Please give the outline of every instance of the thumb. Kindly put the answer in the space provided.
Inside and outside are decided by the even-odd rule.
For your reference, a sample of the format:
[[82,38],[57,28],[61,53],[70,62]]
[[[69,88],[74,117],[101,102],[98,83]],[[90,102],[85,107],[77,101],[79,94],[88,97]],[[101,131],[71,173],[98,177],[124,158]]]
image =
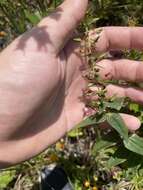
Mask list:
[[69,38],[72,33],[79,23],[84,16],[87,8],[88,2],[88,0],[65,0],[50,16],[43,20],[42,25],[47,26],[50,41],[53,47],[58,51],[64,46],[66,42]]

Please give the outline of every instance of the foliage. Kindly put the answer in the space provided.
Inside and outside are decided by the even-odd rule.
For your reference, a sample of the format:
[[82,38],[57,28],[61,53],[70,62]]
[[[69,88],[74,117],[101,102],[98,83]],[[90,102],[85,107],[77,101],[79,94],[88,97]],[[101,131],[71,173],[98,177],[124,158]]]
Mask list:
[[[95,62],[107,55],[95,55],[89,54],[90,67],[90,70],[88,74],[90,81],[90,86],[94,86],[100,83],[103,87],[98,93],[99,99],[86,102],[88,107],[95,111],[96,109],[96,114],[86,119],[81,123],[63,139],[58,142],[36,158],[8,170],[2,171],[0,173],[0,189],[19,189],[30,190],[38,188],[38,178],[39,172],[43,166],[55,162],[63,166],[71,180],[73,185],[76,190],[126,190],[139,190],[143,189],[143,155],[142,151],[143,147],[143,135],[142,128],[135,133],[137,134],[132,134],[127,129],[118,112],[130,113],[138,117],[143,124],[143,110],[141,106],[127,99],[113,97],[110,99],[105,98],[105,91],[104,87],[109,81],[101,81],[98,77],[98,69],[97,71]],[[0,47],[3,48],[12,40],[39,22],[39,20],[49,14],[62,0],[17,0],[13,1],[9,0],[0,0]],[[143,24],[143,2],[139,0],[91,0],[85,19],[79,26],[79,31],[83,34],[88,32],[91,28],[98,27],[115,25],[130,26],[139,26]],[[125,50],[123,53],[126,58],[130,58],[136,60],[143,60],[143,53],[135,50],[129,51]],[[102,128],[102,125],[106,120],[113,128]],[[85,93],[85,97],[93,94],[89,89]],[[121,81],[110,81],[116,83]],[[143,84],[133,84],[140,86]]]

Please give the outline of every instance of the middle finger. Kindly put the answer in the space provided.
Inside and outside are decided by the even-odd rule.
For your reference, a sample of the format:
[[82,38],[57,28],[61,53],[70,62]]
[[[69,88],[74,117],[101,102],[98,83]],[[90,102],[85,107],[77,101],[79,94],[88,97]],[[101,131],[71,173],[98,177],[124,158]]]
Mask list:
[[124,59],[110,60],[106,59],[97,63],[97,68],[99,68],[99,76],[104,80],[109,80],[113,79],[118,80],[123,80],[133,82],[143,82],[143,62],[139,61],[135,61]]

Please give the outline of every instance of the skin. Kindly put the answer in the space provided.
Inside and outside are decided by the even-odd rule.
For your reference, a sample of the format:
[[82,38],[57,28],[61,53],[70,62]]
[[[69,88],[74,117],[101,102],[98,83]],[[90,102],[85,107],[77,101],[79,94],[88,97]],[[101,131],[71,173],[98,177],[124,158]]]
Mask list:
[[[79,122],[83,119],[83,115],[84,103],[79,99],[82,95],[82,90],[86,87],[86,83],[82,76],[82,70],[87,64],[80,54],[79,48],[79,44],[75,43],[72,39],[73,32],[82,18],[83,18],[87,8],[88,0],[66,0],[57,10],[48,17],[44,19],[34,28],[13,41],[0,55],[0,144],[0,168],[7,167],[31,158],[43,151],[50,145],[55,142]],[[142,28],[123,28],[109,27],[103,29],[101,36],[95,48],[95,53],[98,51],[102,52],[115,49],[132,48],[142,49],[143,45]],[[130,81],[143,81],[143,65],[138,62],[127,60],[118,60],[114,61],[108,60],[104,60],[98,63],[101,65],[100,74],[103,79],[108,72],[112,78],[129,80]],[[107,88],[107,95],[111,96],[114,94],[121,96],[127,96],[138,102],[143,103],[143,94],[141,89],[126,88],[110,85]],[[139,120],[133,116],[122,114],[122,116],[130,130],[138,129],[140,125]],[[96,38],[96,31],[91,31],[90,36]]]

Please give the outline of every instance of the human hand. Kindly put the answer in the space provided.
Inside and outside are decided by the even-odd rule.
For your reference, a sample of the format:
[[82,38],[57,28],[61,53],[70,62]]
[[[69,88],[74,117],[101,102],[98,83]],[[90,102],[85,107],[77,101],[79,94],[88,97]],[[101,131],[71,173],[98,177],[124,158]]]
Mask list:
[[[72,33],[80,20],[84,15],[87,5],[87,0],[78,0],[74,2],[71,0],[66,0],[55,12],[48,17],[44,19],[34,28],[17,39],[0,54],[1,69],[0,70],[0,91],[1,95],[0,104],[0,121],[1,125],[0,136],[0,167],[11,165],[28,159],[41,152],[61,137],[77,123],[81,121],[83,117],[84,104],[80,101],[80,97],[86,84],[81,75],[81,69],[85,63],[84,59],[80,56],[78,44],[77,44],[71,40]],[[111,49],[121,49],[128,46],[129,41],[124,42],[124,36],[127,41],[129,29],[125,28],[124,27],[121,39],[117,38],[116,33],[107,36],[104,31],[114,29],[113,32],[119,29],[113,28],[105,28],[102,35],[97,44],[95,50],[98,51],[105,51]],[[127,80],[134,76],[134,72],[129,71],[130,67],[126,66],[129,73],[129,78],[122,77],[128,75],[121,75],[121,66],[116,69],[116,76],[113,67],[114,67],[112,62],[108,60],[104,60],[98,64],[101,64],[103,69],[99,71],[103,78],[110,70],[110,76],[115,77],[118,75],[117,79],[122,78]],[[139,127],[140,123],[134,116],[122,115],[129,128],[136,129]],[[132,89],[131,89],[130,98],[137,101],[141,93]],[[108,95],[114,94],[116,88],[120,88],[111,85],[107,86]],[[125,95],[123,87],[118,90],[119,95]],[[143,47],[139,39],[135,47],[139,48]],[[141,29],[137,32],[141,34]],[[126,60],[124,65],[128,65]],[[111,44],[111,39],[113,40]]]
[[48,17],[43,19],[35,28],[19,37],[0,54],[0,107],[0,167],[3,167],[15,164],[30,158],[41,152],[61,137],[74,126],[74,125],[82,120],[84,104],[80,101],[80,97],[82,94],[82,89],[85,88],[85,82],[81,75],[81,71],[85,61],[80,57],[78,44],[74,43],[70,39],[77,25],[84,15],[88,4],[88,0],[66,0],[57,10]]
[[[103,27],[105,28],[90,31],[89,34],[88,40],[92,42],[97,42],[94,44],[92,44],[92,53],[103,52],[101,53],[108,52],[109,52],[132,49],[142,50],[143,48],[143,36],[142,38],[143,28],[141,27]],[[115,59],[106,59],[102,60],[97,63],[97,68],[99,68],[99,73],[98,73],[101,78],[101,79],[108,80],[114,79],[115,80],[122,80],[128,82],[138,83],[142,83],[143,81],[143,66],[142,61],[137,61],[125,59],[113,58]],[[112,85],[114,84],[109,84],[106,88],[107,93],[106,94],[107,97],[117,96],[118,97],[126,97],[130,98],[133,102],[136,102],[142,105],[143,103],[143,89],[131,86],[126,85],[122,86]],[[121,115],[129,129],[134,131],[140,127],[140,123],[139,119],[133,116],[126,114],[121,114]],[[100,33],[99,35],[99,31],[101,31]]]

